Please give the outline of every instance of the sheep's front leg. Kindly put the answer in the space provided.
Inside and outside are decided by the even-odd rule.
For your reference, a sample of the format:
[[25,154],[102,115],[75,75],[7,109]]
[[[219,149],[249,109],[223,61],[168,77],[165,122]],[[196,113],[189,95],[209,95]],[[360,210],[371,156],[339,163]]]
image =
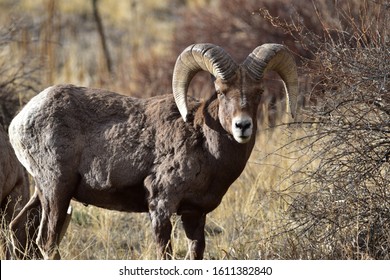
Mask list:
[[206,216],[204,213],[197,213],[184,213],[181,217],[186,235],[189,240],[189,249],[190,259],[203,259],[203,255],[205,248],[205,236],[204,231]]
[[172,259],[172,248],[170,240],[171,233],[172,229],[172,225],[170,221],[170,216],[164,208],[160,207],[153,209],[153,206],[149,211],[152,224],[153,232],[157,243],[158,249],[157,251],[159,259]]

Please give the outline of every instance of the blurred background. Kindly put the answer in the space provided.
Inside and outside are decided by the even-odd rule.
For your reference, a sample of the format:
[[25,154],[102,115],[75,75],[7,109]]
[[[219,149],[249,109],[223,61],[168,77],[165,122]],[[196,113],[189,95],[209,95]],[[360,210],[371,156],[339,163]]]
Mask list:
[[[259,107],[259,131],[255,149],[244,173],[231,188],[218,208],[208,216],[206,259],[390,259],[390,225],[389,163],[390,149],[390,92],[390,37],[390,2],[383,0],[315,0],[311,1],[267,0],[123,0],[119,1],[99,0],[0,0],[0,122],[6,129],[14,115],[31,97],[52,84],[66,83],[103,88],[141,98],[171,93],[171,75],[176,58],[184,48],[193,43],[209,42],[222,46],[237,62],[241,62],[256,46],[269,42],[284,44],[295,54],[299,71],[302,112],[298,120],[293,121],[286,115],[283,87],[278,77],[271,73],[266,76],[266,89]],[[74,203],[75,210],[70,227],[60,248],[64,259],[152,259],[156,257],[148,216],[143,214],[120,213]],[[190,94],[200,98],[207,98],[213,90],[209,75],[197,75],[191,85]],[[174,217],[174,258],[186,258],[186,243],[179,219]]]
[[[305,1],[294,1],[297,6],[293,6],[291,1],[274,1],[236,0],[232,1],[182,0],[143,1],[133,0],[116,1],[100,0],[67,1],[49,0],[0,0],[0,52],[1,99],[7,101],[8,107],[1,106],[0,117],[6,126],[20,102],[24,103],[30,97],[50,85],[61,83],[71,83],[84,86],[103,87],[129,95],[143,97],[171,93],[171,75],[176,58],[184,48],[193,43],[207,42],[219,45],[226,49],[239,63],[257,46],[267,42],[282,43],[302,55],[307,54],[294,41],[292,37],[274,27],[258,13],[260,8],[267,8],[272,14],[288,19],[299,10],[303,20],[314,30],[318,28],[312,5],[307,5]],[[208,75],[200,76],[191,86],[192,94],[200,97],[212,90]],[[269,88],[275,87],[277,93],[282,89],[272,81]],[[320,1],[319,6],[329,2],[330,8],[333,6],[331,1]],[[273,99],[283,97],[282,93],[268,98]]]

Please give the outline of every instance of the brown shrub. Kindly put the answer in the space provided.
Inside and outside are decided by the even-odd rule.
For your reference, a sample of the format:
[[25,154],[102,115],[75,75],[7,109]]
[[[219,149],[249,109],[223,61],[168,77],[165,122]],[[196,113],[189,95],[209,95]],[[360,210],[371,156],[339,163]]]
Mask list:
[[[295,198],[291,204],[288,212],[289,218],[286,222],[295,234],[299,235],[301,250],[310,249],[310,258],[341,259],[367,259],[390,259],[390,206],[389,202],[390,194],[390,120],[390,67],[388,63],[390,59],[389,16],[388,8],[389,4],[384,1],[348,1],[346,6],[337,6],[332,18],[327,18],[324,12],[318,9],[318,16],[323,30],[320,36],[301,24],[297,26],[295,37],[313,54],[312,58],[304,60],[303,72],[313,82],[310,86],[310,94],[317,99],[316,105],[305,109],[305,114],[311,121],[303,125],[308,134],[293,143],[300,142],[301,149],[309,150],[313,155],[311,162],[318,161],[318,167],[310,172],[304,167],[296,172],[304,175],[292,187],[302,190]],[[286,29],[282,24],[276,23],[280,27]]]

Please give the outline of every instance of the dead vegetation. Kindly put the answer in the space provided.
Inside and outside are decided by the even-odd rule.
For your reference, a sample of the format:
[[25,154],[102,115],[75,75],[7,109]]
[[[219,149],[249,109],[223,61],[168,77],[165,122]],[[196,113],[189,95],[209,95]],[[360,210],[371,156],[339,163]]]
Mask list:
[[308,170],[304,164],[298,171],[302,176],[290,187],[301,190],[290,204],[287,212],[289,216],[288,222],[292,231],[300,237],[298,247],[303,254],[310,245],[310,253],[307,257],[317,259],[389,259],[389,228],[390,216],[389,208],[390,164],[389,160],[390,148],[390,81],[389,53],[390,41],[388,30],[390,26],[390,14],[385,2],[355,1],[339,8],[330,21],[320,8],[315,10],[322,27],[322,34],[316,34],[301,22],[294,22],[289,25],[278,22],[270,15],[265,16],[277,26],[292,34],[302,46],[311,52],[310,58],[303,58],[305,73],[311,82],[311,94],[316,100],[315,105],[308,106],[305,113],[308,118],[302,125],[307,134],[293,142],[311,154],[309,162],[317,161],[317,167]]
[[[48,1],[32,10],[37,16],[24,19],[24,28],[18,28],[22,41],[0,46],[2,55],[7,49],[7,55],[0,57],[0,65],[10,66],[8,50],[17,61],[24,61],[23,69],[35,69],[35,65],[21,58],[25,54],[38,58],[44,69],[52,74],[52,80],[41,74],[34,87],[41,89],[52,83],[69,82],[88,86],[107,87],[113,90],[138,96],[148,96],[171,92],[171,72],[177,53],[193,42],[209,42],[221,45],[238,60],[256,46],[266,42],[284,43],[298,55],[300,87],[311,100],[305,100],[304,123],[299,130],[291,130],[284,124],[282,85],[275,83],[275,76],[267,77],[274,88],[271,94],[264,95],[261,109],[265,116],[274,115],[269,119],[262,118],[256,148],[245,171],[225,197],[221,205],[210,217],[207,236],[207,259],[389,259],[389,130],[389,41],[389,2],[385,0],[311,1],[266,0],[202,1],[161,1],[153,7],[152,1],[132,1],[133,7],[114,7],[106,1],[101,0],[99,5],[111,55],[114,76],[106,76],[104,61],[92,12],[92,5],[86,1],[78,7],[70,0],[64,8],[63,2],[55,7],[49,46],[52,50],[45,53],[43,47],[48,23]],[[101,210],[76,204],[72,224],[59,250],[66,259],[152,259],[156,257],[153,248],[153,238],[142,227],[148,227],[148,217]],[[192,82],[192,91],[209,92],[209,76],[204,76]],[[175,258],[185,258],[186,244],[173,244]],[[8,71],[0,79],[12,77]],[[178,220],[173,220],[174,227],[180,227]],[[10,21],[1,23],[7,29]],[[234,213],[228,210],[234,204]],[[116,18],[109,14],[116,11]]]

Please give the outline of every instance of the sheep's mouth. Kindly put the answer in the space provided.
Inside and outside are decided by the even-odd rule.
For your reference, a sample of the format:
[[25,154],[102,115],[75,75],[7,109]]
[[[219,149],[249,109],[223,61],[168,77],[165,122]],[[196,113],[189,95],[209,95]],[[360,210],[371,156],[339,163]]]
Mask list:
[[240,135],[238,136],[236,136],[234,137],[237,142],[241,144],[245,144],[246,143],[250,140],[250,136]]

